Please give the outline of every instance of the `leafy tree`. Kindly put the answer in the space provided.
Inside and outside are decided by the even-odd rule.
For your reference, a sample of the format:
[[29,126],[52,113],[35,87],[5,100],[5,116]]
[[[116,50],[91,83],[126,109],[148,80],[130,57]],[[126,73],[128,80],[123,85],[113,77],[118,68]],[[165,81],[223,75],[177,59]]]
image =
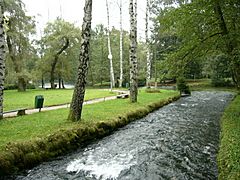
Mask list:
[[[110,77],[110,66],[109,62],[107,58],[108,54],[107,41],[108,43],[107,37],[107,33],[106,26],[105,28],[102,24],[98,25],[92,30],[91,34],[92,38],[91,39],[90,56],[90,60],[88,78],[88,85],[92,85],[96,84],[101,86],[106,85],[106,82],[110,85],[109,81]],[[119,49],[120,39],[120,35],[121,31],[118,30],[113,27],[110,33],[111,42],[111,46],[113,59],[113,63],[114,75],[116,78],[116,83],[120,82],[120,79],[119,74],[121,74],[120,63],[120,53]],[[129,38],[123,38],[123,47],[122,49],[123,53],[122,68],[123,66],[122,72],[123,70],[123,86],[127,82],[129,82]],[[127,31],[123,31],[123,37],[126,37],[130,35]]]
[[21,0],[4,0],[3,3],[4,12],[6,13],[6,17],[8,20],[8,25],[6,35],[7,46],[8,48],[7,61],[9,58],[12,62],[13,67],[14,71],[16,74],[18,87],[18,91],[24,91],[26,90],[26,86],[29,78],[29,72],[27,72],[26,68],[27,60],[31,57],[31,53],[33,48],[32,46],[29,38],[31,34],[35,33],[35,24],[32,18],[33,17],[26,16],[24,8],[24,5]]
[[240,17],[239,12],[240,2],[236,0],[227,0],[223,1],[217,0],[204,1],[196,0],[194,1],[180,4],[174,8],[166,8],[162,14],[158,18],[158,22],[162,26],[158,33],[177,36],[179,45],[175,51],[167,55],[167,65],[170,70],[176,74],[182,74],[190,63],[191,61],[202,60],[217,53],[226,55],[229,68],[231,70],[232,78],[238,88],[240,87],[240,75],[239,50],[239,21]]
[[[47,71],[49,73],[50,77],[51,88],[53,89],[55,88],[55,84],[54,84],[56,77],[56,73],[57,73],[59,77],[59,81],[62,81],[62,75],[67,72],[62,69],[65,69],[64,65],[68,64],[70,63],[66,63],[63,61],[71,62],[71,59],[68,58],[68,56],[71,56],[72,51],[77,45],[80,41],[80,36],[79,38],[80,31],[79,29],[74,26],[74,25],[59,18],[58,18],[52,23],[48,23],[44,31],[44,36],[42,37],[41,42],[43,50],[43,56],[42,61],[43,59],[45,64],[43,71]],[[46,66],[50,66],[47,69]],[[61,64],[59,63],[61,60]]]
[[107,47],[107,37],[105,29],[103,25],[102,24],[98,24],[92,31],[91,36],[92,36],[91,41],[91,45],[90,50],[91,48],[90,58],[88,79],[89,83],[91,83],[93,85],[96,83],[100,83],[100,86],[102,86],[104,81],[107,82],[109,81],[109,75],[110,69],[109,62],[107,59],[108,50]]

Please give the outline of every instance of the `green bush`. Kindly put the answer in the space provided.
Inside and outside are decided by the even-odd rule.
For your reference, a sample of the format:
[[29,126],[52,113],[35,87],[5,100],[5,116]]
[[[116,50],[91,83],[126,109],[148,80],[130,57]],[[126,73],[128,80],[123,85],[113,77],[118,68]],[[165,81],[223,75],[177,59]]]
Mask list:
[[27,84],[27,89],[36,89],[36,86],[33,84]]
[[101,82],[103,83],[98,83],[93,85],[93,87],[110,87],[110,82]]
[[211,79],[211,82],[212,86],[217,87],[228,87],[233,86],[232,82],[228,79],[226,80],[223,78],[215,76],[214,75]]
[[14,90],[18,88],[19,87],[15,84],[5,84],[4,86],[4,90]]
[[148,88],[144,91],[147,93],[160,93],[160,90],[155,88]]
[[177,80],[177,89],[181,92],[179,93],[191,94],[189,87],[186,83],[185,79],[183,77],[179,77]]

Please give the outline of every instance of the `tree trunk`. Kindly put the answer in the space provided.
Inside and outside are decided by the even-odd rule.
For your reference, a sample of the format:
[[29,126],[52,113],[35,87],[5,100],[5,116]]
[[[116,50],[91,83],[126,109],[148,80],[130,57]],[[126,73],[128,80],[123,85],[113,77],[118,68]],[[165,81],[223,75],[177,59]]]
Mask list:
[[27,85],[25,79],[22,77],[18,77],[18,92],[21,92],[26,91],[26,87]]
[[42,90],[44,87],[44,83],[45,85],[43,76],[42,74],[41,84]]
[[101,86],[99,87],[102,87],[103,81],[103,75],[105,72],[104,73],[104,68],[102,67],[106,66],[104,64],[104,45],[103,36],[101,39],[101,63],[100,76],[100,80]]
[[123,87],[122,86],[123,78],[123,35],[122,20],[122,0],[120,0],[120,6],[119,4],[120,14],[120,75],[119,84],[119,88]]
[[[155,55],[154,55],[154,61],[155,61],[155,78],[154,78],[155,80],[154,81],[155,82],[155,89],[157,89],[157,58],[156,57],[157,56],[157,50],[155,46]],[[156,45],[155,45],[156,46]]]
[[3,23],[4,25],[3,12],[3,5],[1,0],[0,5],[0,119],[3,119],[3,91],[4,87],[5,71],[5,39],[4,30]]
[[56,88],[55,85],[54,80],[55,82],[55,78],[54,74],[55,76],[55,71],[56,67],[59,57],[62,53],[62,52],[68,48],[69,44],[69,39],[65,37],[63,38],[65,41],[65,43],[61,49],[55,54],[53,62],[51,65],[50,79],[51,89],[55,89]]
[[74,121],[79,121],[81,118],[82,111],[82,107],[84,100],[86,82],[87,70],[88,70],[89,54],[91,29],[92,11],[92,0],[85,0],[84,16],[83,21],[82,29],[81,42],[80,54],[79,59],[80,63],[79,63],[77,80],[76,82],[74,91],[70,108],[68,119]]
[[146,86],[149,87],[150,87],[151,71],[151,63],[150,54],[149,39],[148,35],[149,29],[148,24],[149,24],[148,20],[149,22],[149,0],[147,0],[146,9],[146,26],[145,33],[146,37],[147,53],[147,71],[146,76],[147,74],[146,81]]
[[[11,37],[8,35],[7,34],[6,38],[9,54],[11,60],[12,60],[14,67],[14,69],[17,74],[21,73],[21,68],[22,70],[21,63],[18,62],[17,59],[16,55],[14,53],[12,43]],[[20,76],[17,77],[18,83],[17,81],[18,89],[19,92],[26,91],[26,82],[24,78]]]
[[231,69],[232,69],[233,80],[235,83],[237,88],[240,89],[240,65],[239,60],[235,57],[237,57],[235,54],[236,48],[237,46],[236,39],[231,38],[226,23],[220,3],[220,0],[215,0],[214,3],[214,11],[217,19],[219,23],[219,28],[220,28],[222,32],[222,36],[225,41],[226,48],[227,50],[227,54],[230,60],[230,64],[232,65]]
[[59,76],[58,81],[58,88],[61,89],[61,83],[62,81],[61,76]]
[[110,64],[110,76],[111,86],[111,90],[115,87],[115,83],[114,72],[113,68],[112,53],[111,48],[110,33],[110,27],[109,12],[108,1],[106,0],[107,16],[108,26],[107,30],[108,44],[108,50],[109,52],[108,57]]
[[64,82],[63,78],[61,79],[62,87],[64,90],[65,88]]
[[130,0],[129,3],[130,24],[130,48],[129,52],[130,56],[130,100],[132,103],[137,102],[138,87],[137,80],[137,26],[136,28],[137,22],[137,0],[135,2],[135,13],[134,11],[134,7],[133,0]]

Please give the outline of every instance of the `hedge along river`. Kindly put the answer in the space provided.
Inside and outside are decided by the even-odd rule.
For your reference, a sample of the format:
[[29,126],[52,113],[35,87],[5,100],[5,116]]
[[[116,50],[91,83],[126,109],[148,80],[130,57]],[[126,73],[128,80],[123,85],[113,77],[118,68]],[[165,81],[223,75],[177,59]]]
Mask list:
[[40,179],[45,180],[78,179],[82,180],[89,179],[98,180],[109,179],[132,180],[150,180],[169,179],[173,180],[178,179],[217,179],[218,171],[217,173],[216,155],[219,143],[220,119],[225,107],[233,98],[232,94],[225,92],[193,92],[192,96],[183,98],[152,113],[146,117],[130,124],[109,136],[91,144],[86,147],[66,156],[61,157],[53,161],[44,163],[30,170],[25,174],[13,178],[18,179]]

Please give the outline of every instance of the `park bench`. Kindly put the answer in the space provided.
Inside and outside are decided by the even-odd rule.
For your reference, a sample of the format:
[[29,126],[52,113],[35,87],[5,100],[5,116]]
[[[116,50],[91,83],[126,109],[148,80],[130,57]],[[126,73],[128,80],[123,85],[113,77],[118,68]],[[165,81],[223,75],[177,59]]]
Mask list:
[[117,94],[117,99],[124,99],[129,97],[129,94],[119,94],[118,96]]
[[20,109],[12,110],[4,112],[4,114],[10,113],[17,112],[17,116],[19,116],[26,115],[26,111],[27,109],[26,108],[22,108]]

